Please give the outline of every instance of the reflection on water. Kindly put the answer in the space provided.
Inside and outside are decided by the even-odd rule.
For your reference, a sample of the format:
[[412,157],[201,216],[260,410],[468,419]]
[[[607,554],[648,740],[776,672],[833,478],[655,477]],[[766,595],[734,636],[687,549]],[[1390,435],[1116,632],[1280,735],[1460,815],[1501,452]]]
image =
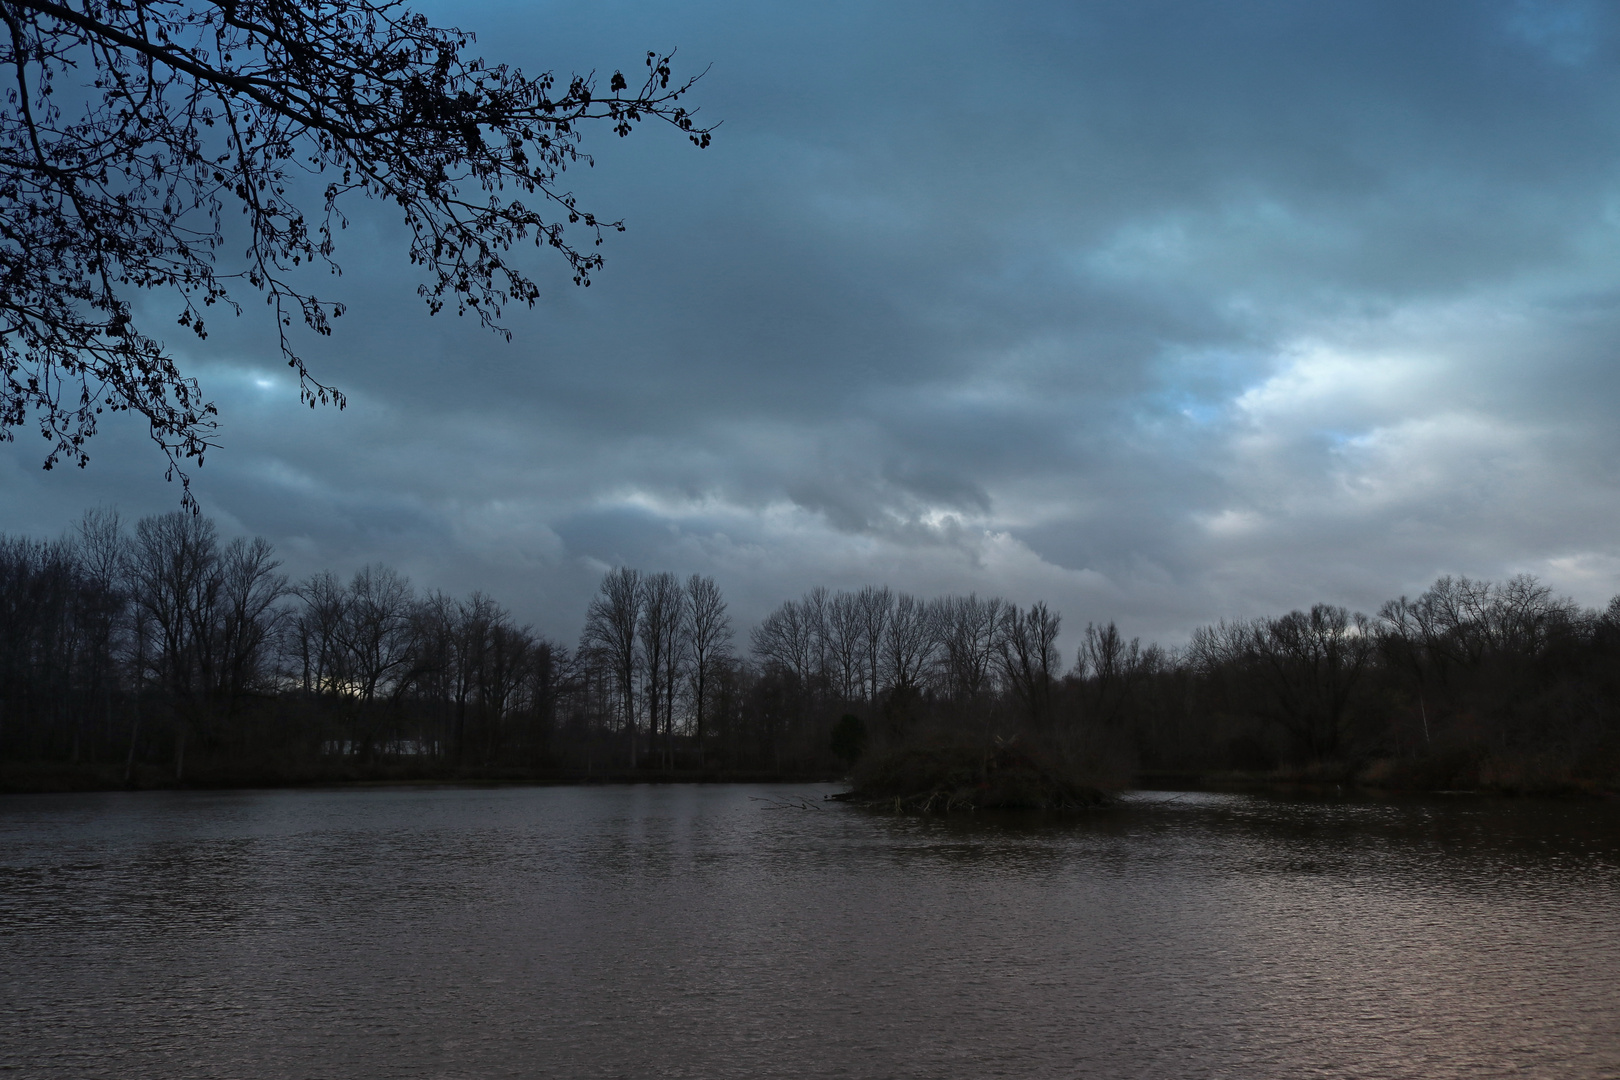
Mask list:
[[792,810],[782,800],[821,788],[648,787],[144,794],[0,798],[0,1068],[41,1076],[194,1077],[828,1077],[1135,1076],[1620,1077],[1620,810],[1609,804],[1454,799],[1335,801],[1147,793],[1082,818],[876,816],[844,805]]

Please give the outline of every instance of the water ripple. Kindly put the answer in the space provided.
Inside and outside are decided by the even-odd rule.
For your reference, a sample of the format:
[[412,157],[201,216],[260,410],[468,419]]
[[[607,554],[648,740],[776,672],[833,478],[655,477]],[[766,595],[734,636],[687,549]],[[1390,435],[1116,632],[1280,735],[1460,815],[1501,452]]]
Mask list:
[[875,815],[849,807],[781,808],[782,795],[819,797],[822,788],[652,787],[137,794],[0,798],[0,1069],[41,1077],[1048,1077],[1620,1077],[1620,814],[1613,805],[1453,799],[1323,800],[1145,793],[1084,818],[1001,816],[929,819]]

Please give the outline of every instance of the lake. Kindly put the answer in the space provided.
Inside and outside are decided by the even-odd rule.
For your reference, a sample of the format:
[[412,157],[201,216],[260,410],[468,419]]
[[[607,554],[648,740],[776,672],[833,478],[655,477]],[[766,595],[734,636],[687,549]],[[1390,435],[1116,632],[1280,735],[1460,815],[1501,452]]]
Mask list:
[[1144,792],[1085,816],[896,817],[820,800],[831,786],[661,786],[142,793],[0,797],[0,1069],[43,1077],[439,1077],[1620,1077],[1620,808],[1611,803],[1514,801],[1455,796],[1374,800]]

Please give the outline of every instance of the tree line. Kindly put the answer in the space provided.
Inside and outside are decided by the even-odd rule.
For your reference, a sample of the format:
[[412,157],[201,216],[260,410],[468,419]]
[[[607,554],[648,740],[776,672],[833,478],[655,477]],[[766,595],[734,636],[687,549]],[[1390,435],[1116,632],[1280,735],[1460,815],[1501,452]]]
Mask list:
[[533,630],[486,594],[421,593],[390,567],[370,564],[345,580],[327,571],[291,581],[264,539],[222,541],[210,519],[178,511],[125,524],[113,511],[93,511],[58,541],[0,536],[0,757],[12,770],[76,768],[119,782],[271,782],[350,777],[495,775],[570,778],[698,775],[833,776],[869,751],[957,738],[998,741],[1080,734],[1123,775],[1247,771],[1430,787],[1604,785],[1620,773],[1620,597],[1602,611],[1584,609],[1528,576],[1497,583],[1445,576],[1416,598],[1399,597],[1369,616],[1331,605],[1201,627],[1177,650],[1125,638],[1113,622],[1087,622],[1072,661],[1058,651],[1059,612],[973,595],[923,598],[878,585],[840,592],[818,587],[775,608],[739,642],[723,594],[711,578],[617,567],[604,575],[572,648]]

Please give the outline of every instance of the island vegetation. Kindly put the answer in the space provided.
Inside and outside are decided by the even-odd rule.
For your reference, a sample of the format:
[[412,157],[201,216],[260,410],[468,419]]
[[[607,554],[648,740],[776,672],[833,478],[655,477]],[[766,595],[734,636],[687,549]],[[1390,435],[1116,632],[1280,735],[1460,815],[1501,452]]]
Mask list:
[[1277,616],[1206,625],[1175,650],[1125,638],[1112,622],[1088,621],[1073,657],[1060,654],[1058,612],[970,595],[923,599],[876,585],[842,592],[816,588],[775,608],[739,642],[724,598],[712,579],[617,568],[606,574],[572,645],[522,625],[493,597],[423,592],[385,565],[289,580],[265,540],[221,538],[210,519],[181,511],[126,524],[113,512],[93,511],[59,540],[0,536],[0,781],[8,790],[395,781],[575,781],[853,778],[854,797],[875,804],[927,809],[1089,806],[1128,784],[1287,782],[1520,792],[1613,792],[1620,774],[1620,601],[1586,610],[1527,576],[1494,583],[1445,576],[1416,598],[1396,598],[1369,617],[1327,603]]

